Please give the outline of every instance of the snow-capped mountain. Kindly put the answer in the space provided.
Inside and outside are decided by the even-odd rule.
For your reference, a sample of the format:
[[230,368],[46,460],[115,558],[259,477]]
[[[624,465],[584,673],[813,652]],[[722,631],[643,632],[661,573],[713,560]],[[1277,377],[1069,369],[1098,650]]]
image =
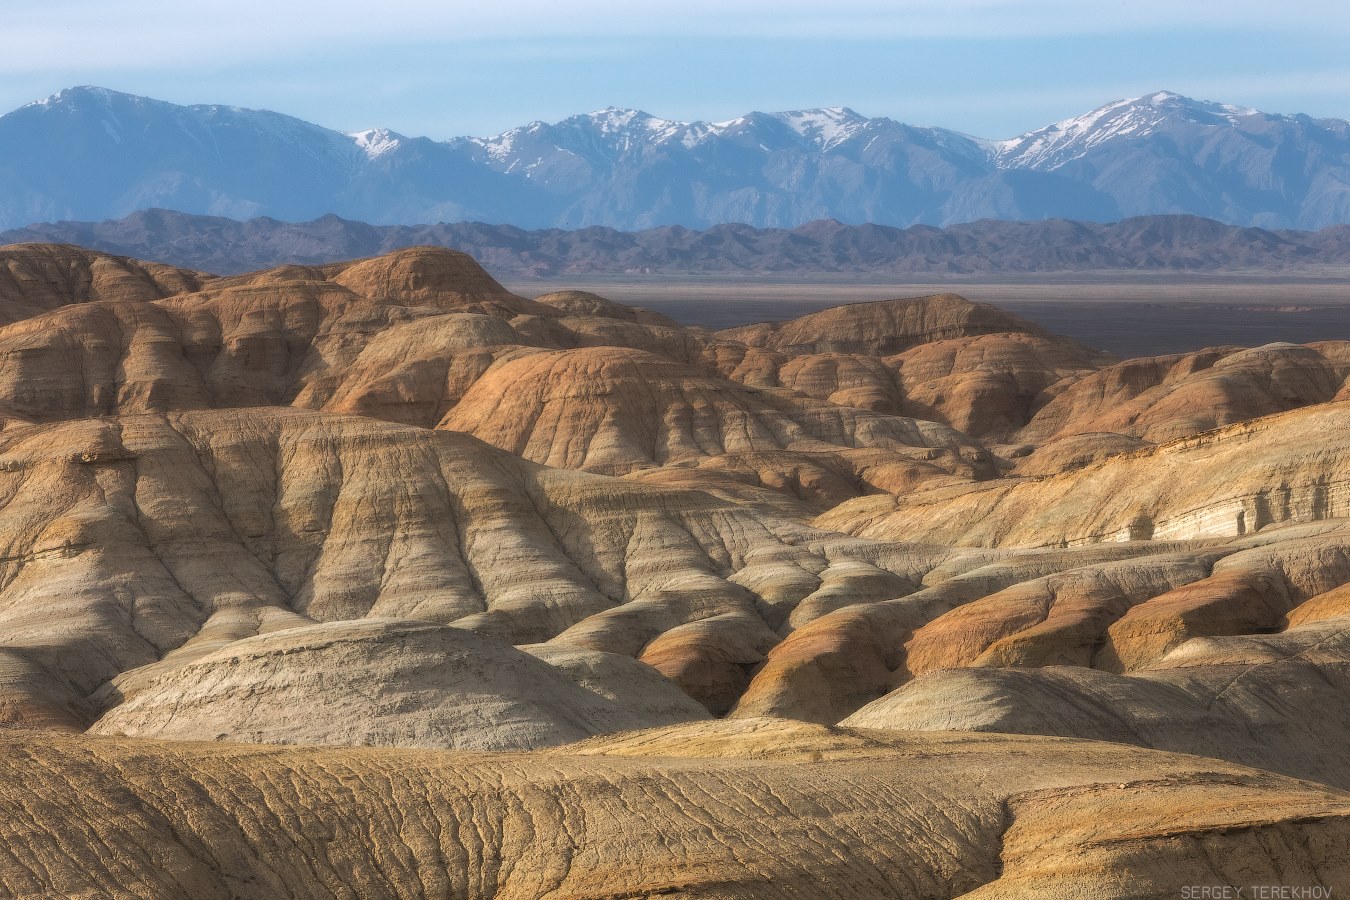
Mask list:
[[1110,103],[1089,113],[993,145],[993,159],[1000,167],[1053,173],[1111,196],[1122,216],[1179,213],[1199,215],[1230,223],[1268,227],[1318,227],[1350,221],[1350,122],[1334,119],[1315,120],[1305,115],[1274,115],[1243,107],[1195,100],[1164,90],[1141,98]]
[[0,117],[0,220],[9,222],[141,208],[155,204],[233,216],[268,214],[283,216],[300,215],[324,201],[332,184],[349,178],[359,167],[360,155],[350,139],[329,130],[277,113],[220,106],[185,107],[98,88],[82,87],[67,90]]
[[996,164],[1006,168],[1029,168],[1048,171],[1085,156],[1095,148],[1115,140],[1142,140],[1162,130],[1182,124],[1211,128],[1239,127],[1245,118],[1262,114],[1249,108],[1193,100],[1171,92],[1161,91],[1145,97],[1111,103],[1083,115],[1061,121],[1005,141],[994,142],[992,149]]
[[533,151],[545,154],[560,152],[611,160],[642,147],[678,145],[688,151],[744,129],[753,117],[781,122],[786,129],[779,136],[795,135],[798,140],[792,141],[803,149],[826,150],[855,135],[872,121],[846,108],[825,108],[767,114],[757,113],[722,122],[684,122],[662,119],[638,110],[611,107],[587,114],[575,116],[553,125],[541,122],[534,122],[490,138],[462,138],[460,142],[484,149],[488,159],[519,161],[522,154]]
[[0,117],[0,228],[61,219],[105,220],[154,206],[215,215],[306,220],[330,213],[379,224],[475,220],[532,228],[601,225],[629,229],[675,224],[698,228],[725,222],[788,227],[821,218],[892,225],[947,224],[985,218],[1114,220],[1129,215],[1187,212],[1241,225],[1313,228],[1350,221],[1350,123],[1265,113],[1160,92],[1115,103],[1008,140],[987,140],[940,128],[917,127],[839,107],[746,115],[720,122],[675,122],[635,110],[611,108],[550,123],[534,122],[491,137],[433,141],[378,128],[343,134],[276,113],[221,106],[180,106],[98,88],[72,88]]

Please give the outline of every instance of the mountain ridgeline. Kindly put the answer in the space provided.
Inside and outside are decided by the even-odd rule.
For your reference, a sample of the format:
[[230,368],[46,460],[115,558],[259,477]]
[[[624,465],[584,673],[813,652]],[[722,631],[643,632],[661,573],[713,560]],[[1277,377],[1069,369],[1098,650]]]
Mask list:
[[783,230],[728,223],[697,231],[676,225],[628,232],[602,227],[526,230],[512,226],[477,223],[377,226],[329,215],[312,221],[292,223],[264,217],[243,221],[154,209],[103,222],[57,222],[0,232],[0,244],[60,243],[228,275],[285,264],[315,265],[421,245],[464,250],[506,277],[535,277],[610,274],[710,275],[977,275],[1127,271],[1186,273],[1247,272],[1301,274],[1350,267],[1350,226],[1340,225],[1313,232],[1232,226],[1188,215],[1137,217],[1110,224],[1056,220],[1036,222],[983,221],[941,229],[920,224],[905,228],[822,220]]
[[601,226],[630,231],[673,225],[700,229],[725,222],[788,229],[817,219],[899,226],[1058,218],[1106,222],[1134,216],[1187,213],[1245,227],[1315,229],[1350,221],[1350,122],[1273,114],[1161,92],[1109,105],[1001,142],[859,114],[846,108],[750,114],[719,123],[668,121],[634,110],[608,109],[549,124],[538,121],[489,138],[413,139],[381,128],[345,134],[272,112],[217,106],[182,106],[93,87],[71,88],[0,117],[0,228],[66,219],[103,220],[154,207],[236,218],[267,216],[295,222],[330,214],[377,224],[453,221],[505,223],[528,229]]

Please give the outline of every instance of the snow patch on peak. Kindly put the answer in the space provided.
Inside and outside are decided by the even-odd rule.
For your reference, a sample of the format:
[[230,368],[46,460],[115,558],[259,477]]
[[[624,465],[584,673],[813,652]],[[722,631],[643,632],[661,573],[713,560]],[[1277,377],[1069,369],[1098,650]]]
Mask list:
[[868,120],[847,107],[828,107],[775,113],[771,116],[781,121],[799,135],[820,145],[822,149],[827,149],[851,137],[867,124]]
[[1226,118],[1259,115],[1259,111],[1248,107],[1197,100],[1169,91],[1163,90],[1147,96],[1120,102],[1141,105],[1146,104],[1156,108],[1166,108],[1197,114],[1217,115]]
[[498,161],[505,159],[513,153],[519,141],[529,139],[538,135],[548,126],[540,122],[536,122],[494,136],[485,138],[477,137],[468,139],[468,143],[482,148],[487,154],[489,158]]
[[110,103],[114,97],[120,97],[137,102],[142,102],[145,98],[124,94],[105,88],[87,85],[84,85],[63,89],[47,97],[27,103],[23,108],[44,107],[52,107],[77,101],[83,98],[91,98],[106,105]]
[[651,118],[648,114],[640,110],[616,107],[606,107],[606,108],[588,113],[586,117],[605,130],[618,130],[626,128],[635,121]]
[[363,131],[347,133],[347,135],[366,156],[369,160],[375,160],[397,149],[404,139],[401,135],[384,128],[376,128]]
[[687,123],[659,118],[640,110],[614,107],[609,107],[602,110],[592,112],[584,116],[597,127],[602,135],[630,135],[636,132],[644,133],[657,143],[687,132],[691,125]]

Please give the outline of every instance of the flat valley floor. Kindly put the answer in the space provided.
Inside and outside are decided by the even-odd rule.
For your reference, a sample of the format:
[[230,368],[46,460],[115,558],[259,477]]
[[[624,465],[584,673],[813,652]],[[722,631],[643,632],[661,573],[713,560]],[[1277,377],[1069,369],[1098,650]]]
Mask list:
[[621,303],[640,306],[666,314],[686,325],[720,329],[764,321],[785,320],[842,304],[950,292],[974,301],[994,304],[1056,332],[1125,358],[1187,352],[1220,345],[1258,346],[1277,341],[1296,343],[1350,338],[1350,277],[1281,278],[1145,275],[1130,278],[1069,276],[1052,280],[1042,276],[988,280],[903,279],[889,282],[880,278],[747,276],[739,278],[704,276],[635,275],[623,276],[577,275],[545,279],[503,279],[511,291],[530,297],[565,289],[589,290]]

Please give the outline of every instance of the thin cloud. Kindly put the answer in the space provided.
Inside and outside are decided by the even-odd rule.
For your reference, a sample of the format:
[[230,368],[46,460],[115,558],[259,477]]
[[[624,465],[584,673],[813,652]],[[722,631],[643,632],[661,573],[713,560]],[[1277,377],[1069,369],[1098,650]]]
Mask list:
[[1281,30],[1315,29],[1317,33],[1350,32],[1350,13],[1342,2],[1177,2],[1173,0],[1136,0],[1127,4],[1087,3],[1077,0],[847,0],[826,7],[815,0],[684,0],[680,4],[579,0],[563,4],[526,0],[474,5],[425,0],[386,0],[380,5],[350,0],[238,0],[230,4],[184,4],[179,0],[127,0],[118,4],[85,0],[50,0],[0,12],[0,30],[8,38],[0,72],[60,70],[76,59],[86,66],[138,68],[150,61],[171,62],[256,59],[282,52],[305,52],[334,43],[367,47],[372,52],[406,41],[437,41],[448,45],[487,39],[614,37],[630,36],[865,39],[894,38],[1006,38],[1153,31],[1182,27],[1253,28]]
[[537,118],[552,119],[607,104],[638,106],[672,118],[727,118],[754,109],[843,104],[916,124],[931,123],[996,137],[1080,113],[1105,101],[1159,88],[1276,111],[1345,116],[1346,78],[1341,69],[1340,35],[1350,32],[1350,5],[1298,2],[1084,2],[1077,0],[844,0],[827,8],[816,0],[685,0],[681,3],[511,0],[465,8],[439,0],[386,0],[382,5],[346,0],[239,0],[232,4],[186,4],[164,0],[48,0],[41,4],[0,4],[0,25],[8,51],[0,57],[0,113],[73,84],[92,83],[182,103],[218,102],[274,109],[341,129],[385,125],[409,134],[484,134]]

